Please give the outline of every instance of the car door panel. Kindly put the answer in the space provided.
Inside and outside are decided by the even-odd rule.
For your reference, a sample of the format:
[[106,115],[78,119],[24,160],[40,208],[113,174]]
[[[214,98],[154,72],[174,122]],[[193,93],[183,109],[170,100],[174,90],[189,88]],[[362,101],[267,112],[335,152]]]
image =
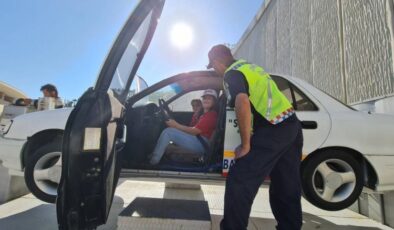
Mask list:
[[164,4],[164,0],[143,0],[137,6],[119,35],[104,64],[94,88],[90,88],[80,99],[69,117],[64,134],[62,161],[62,175],[58,190],[57,207],[57,213],[59,229],[92,229],[106,222],[111,206],[120,171],[120,161],[121,157],[119,149],[124,145],[122,137],[124,125],[124,104],[132,80],[151,40]]
[[[109,166],[114,157],[108,149],[113,149],[113,143],[107,142],[105,136],[113,132],[112,129],[116,128],[111,123],[111,118],[110,101],[107,94],[94,91],[90,89],[81,99],[79,104],[71,114],[66,126],[63,143],[62,172],[62,176],[59,187],[57,204],[58,220],[59,226],[63,229],[82,229],[99,225],[106,221],[106,217],[108,213],[111,200],[106,193],[106,188],[112,187],[114,181],[105,182],[100,178],[108,178],[113,176]],[[96,135],[86,133],[89,129],[94,132],[94,130],[99,131]],[[89,140],[92,144],[86,144]],[[101,199],[104,194],[105,199]],[[109,194],[113,191],[109,190]]]
[[296,111],[296,115],[301,122],[304,137],[303,154],[308,154],[314,151],[320,147],[324,142],[328,136],[331,128],[331,120],[329,114],[323,105],[307,90],[302,87],[298,82],[294,82],[292,78],[287,78],[279,76],[272,75],[273,80],[275,81],[281,91],[289,100],[293,105]]
[[328,136],[331,128],[331,120],[328,114],[323,108],[318,111],[297,111],[296,113],[298,118],[301,122],[302,127],[303,131],[304,141],[303,150],[303,154],[308,154],[318,149],[324,142]]
[[[331,120],[328,112],[327,111],[316,98],[298,84],[288,79],[279,76],[271,75],[271,76],[281,91],[288,99],[292,103],[294,108],[295,108],[297,117],[301,121],[304,139],[303,154],[308,154],[314,151],[320,147],[328,137],[331,127]],[[240,140],[238,123],[234,109],[227,108],[226,117],[226,123],[225,138],[222,167],[222,174],[226,176],[232,164],[234,164],[234,149],[240,144]],[[297,103],[311,101],[310,106],[297,107]],[[295,92],[298,93],[298,97],[295,96]]]
[[321,104],[319,100],[312,95],[309,91],[305,89],[299,84],[289,79],[294,92],[298,91],[299,94],[303,94],[303,97],[307,100],[311,101],[316,106],[316,110],[303,109],[296,111],[297,117],[301,122],[303,130],[304,141],[303,150],[303,154],[308,154],[320,148],[327,138],[330,132],[331,128],[331,119],[329,114],[325,107]]

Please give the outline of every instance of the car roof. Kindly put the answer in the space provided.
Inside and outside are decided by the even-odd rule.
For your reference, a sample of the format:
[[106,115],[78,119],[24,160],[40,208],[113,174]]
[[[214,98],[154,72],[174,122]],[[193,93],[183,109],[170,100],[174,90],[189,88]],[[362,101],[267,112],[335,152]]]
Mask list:
[[[130,102],[134,102],[151,93],[167,85],[177,82],[177,87],[181,87],[182,91],[187,91],[194,90],[200,88],[212,88],[216,90],[220,90],[223,86],[222,82],[222,78],[213,71],[211,70],[204,70],[200,71],[193,71],[181,73],[175,75],[164,79],[143,90],[137,94],[130,98]],[[201,82],[202,78],[205,81]]]

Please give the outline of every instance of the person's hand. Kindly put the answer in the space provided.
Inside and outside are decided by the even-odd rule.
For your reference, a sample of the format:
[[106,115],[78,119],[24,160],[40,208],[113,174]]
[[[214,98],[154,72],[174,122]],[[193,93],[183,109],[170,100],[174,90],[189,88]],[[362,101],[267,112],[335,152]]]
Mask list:
[[236,147],[235,152],[235,160],[244,156],[248,154],[250,150],[250,146],[246,146],[240,145]]
[[178,124],[179,125],[175,120],[171,119],[169,119],[169,120],[165,122],[167,126],[173,128],[177,128]]

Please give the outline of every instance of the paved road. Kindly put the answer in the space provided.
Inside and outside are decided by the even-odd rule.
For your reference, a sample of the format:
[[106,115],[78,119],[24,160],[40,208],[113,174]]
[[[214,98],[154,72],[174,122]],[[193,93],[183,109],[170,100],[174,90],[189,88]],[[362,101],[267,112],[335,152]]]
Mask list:
[[[121,179],[118,186],[111,211],[109,220],[105,226],[102,226],[98,229],[116,229],[118,218],[118,214],[137,197],[146,197],[176,199],[206,200],[209,206],[212,222],[212,229],[217,229],[223,212],[223,201],[224,187],[213,185],[202,185],[201,190],[191,189],[179,189],[166,187],[164,183],[137,181]],[[51,230],[57,228],[55,205],[44,203],[38,200],[30,194],[2,205],[0,205],[0,229],[9,230],[20,230],[29,229]],[[314,229],[327,230],[389,230],[390,228],[349,210],[344,210],[336,212],[330,212],[318,209],[303,200],[304,222],[303,229],[308,230]],[[248,229],[252,230],[257,229],[275,229],[275,221],[269,207],[267,186],[260,189],[253,206]]]

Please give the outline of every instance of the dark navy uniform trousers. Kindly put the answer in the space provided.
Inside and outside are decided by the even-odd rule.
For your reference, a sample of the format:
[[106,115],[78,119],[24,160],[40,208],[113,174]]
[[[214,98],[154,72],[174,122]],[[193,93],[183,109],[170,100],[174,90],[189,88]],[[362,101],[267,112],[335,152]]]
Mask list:
[[266,177],[270,175],[271,181],[269,191],[269,197],[271,208],[277,222],[277,229],[284,230],[296,230],[301,229],[302,222],[300,168],[303,140],[301,125],[295,114],[277,125],[269,125],[255,129],[251,139],[251,149],[248,154],[236,160],[234,165],[230,169],[226,182],[224,212],[224,216],[221,222],[221,229],[228,230],[232,229],[237,230],[242,230],[247,228],[249,216],[254,199],[260,186]]

